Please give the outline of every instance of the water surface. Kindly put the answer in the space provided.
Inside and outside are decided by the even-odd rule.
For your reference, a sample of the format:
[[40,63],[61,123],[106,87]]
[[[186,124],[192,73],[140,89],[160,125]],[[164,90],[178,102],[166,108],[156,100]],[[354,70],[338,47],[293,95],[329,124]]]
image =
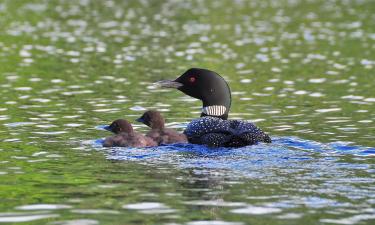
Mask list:
[[[220,225],[259,224],[371,224],[375,221],[374,113],[375,11],[372,0],[341,1],[156,1],[12,1],[0,0],[0,223],[27,224],[186,224],[190,225],[211,224]],[[234,149],[210,149],[194,145],[178,145],[139,149],[100,148],[100,139],[111,134],[97,128],[118,118],[125,118],[134,123],[136,129],[142,132],[148,130],[134,121],[147,109],[156,109],[163,112],[170,127],[182,130],[186,123],[200,115],[200,103],[176,91],[155,89],[151,84],[158,80],[176,77],[191,67],[201,67],[217,71],[230,83],[233,101],[230,117],[253,121],[272,136],[274,143]]]

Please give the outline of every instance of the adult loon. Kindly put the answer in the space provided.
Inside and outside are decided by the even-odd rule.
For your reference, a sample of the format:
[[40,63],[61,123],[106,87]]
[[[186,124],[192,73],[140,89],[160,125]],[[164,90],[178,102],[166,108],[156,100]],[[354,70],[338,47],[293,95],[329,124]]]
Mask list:
[[112,132],[116,134],[116,135],[109,137],[106,138],[103,143],[103,147],[148,147],[157,146],[157,144],[154,140],[139,133],[134,131],[132,125],[126,120],[122,119],[118,119],[118,120],[113,121],[110,125],[105,127],[105,129]]
[[163,144],[182,143],[187,143],[187,138],[185,134],[180,133],[173,129],[167,128],[165,128],[165,121],[163,117],[158,111],[150,110],[148,111],[147,111],[139,118],[135,121],[143,123],[151,128],[151,130],[145,135],[148,137],[152,138],[159,145]]
[[203,104],[201,117],[190,122],[184,132],[190,143],[203,144],[212,147],[239,147],[256,144],[259,142],[271,143],[271,138],[253,123],[242,120],[227,120],[231,104],[231,92],[228,84],[218,73],[205,69],[191,68],[174,80],[165,80],[155,83],[161,87],[170,88],[174,88],[194,98],[201,100]]

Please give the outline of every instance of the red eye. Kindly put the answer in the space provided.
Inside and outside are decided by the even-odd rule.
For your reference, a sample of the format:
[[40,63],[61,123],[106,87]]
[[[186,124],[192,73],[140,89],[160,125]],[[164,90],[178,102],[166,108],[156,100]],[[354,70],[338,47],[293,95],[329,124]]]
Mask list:
[[196,78],[194,77],[190,77],[189,80],[190,83],[194,83],[196,80]]

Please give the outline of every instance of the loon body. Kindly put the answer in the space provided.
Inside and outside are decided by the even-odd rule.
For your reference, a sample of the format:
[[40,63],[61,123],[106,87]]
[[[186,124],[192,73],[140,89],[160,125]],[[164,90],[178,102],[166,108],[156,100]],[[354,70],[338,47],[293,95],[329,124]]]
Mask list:
[[139,133],[134,131],[131,124],[127,121],[122,119],[119,119],[112,122],[111,125],[107,126],[105,129],[112,132],[116,134],[116,135],[109,137],[108,137],[104,140],[103,147],[148,147],[157,146],[157,144],[154,140]]
[[199,144],[203,144],[207,145],[211,147],[239,147],[243,146],[256,144],[259,142],[266,142],[270,144],[271,140],[267,134],[266,134],[259,128],[252,123],[246,121],[238,120],[224,120],[220,118],[208,116],[206,116],[196,119],[189,123],[184,133],[188,137],[191,143]]
[[189,123],[184,133],[187,136],[190,143],[201,144],[213,147],[240,147],[248,145],[252,145],[261,142],[271,143],[271,138],[253,123],[242,120],[227,120],[231,104],[231,94],[230,89],[226,81],[219,75],[212,71],[204,69],[193,68],[188,70],[175,80],[167,80],[158,82],[159,86],[170,88],[175,88],[190,96],[201,100],[203,104],[201,118],[196,119]]
[[173,129],[167,128],[165,128],[165,121],[161,114],[157,111],[149,110],[144,113],[141,117],[137,119],[137,121],[143,123],[151,128],[151,130],[145,135],[148,137],[152,139],[159,145],[163,144],[182,143],[187,143],[187,138],[184,134],[180,133]]

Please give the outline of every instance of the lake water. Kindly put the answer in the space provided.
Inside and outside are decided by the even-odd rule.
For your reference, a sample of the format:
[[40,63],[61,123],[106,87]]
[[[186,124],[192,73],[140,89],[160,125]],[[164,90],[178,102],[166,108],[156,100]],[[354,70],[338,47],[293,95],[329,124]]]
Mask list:
[[[73,1],[3,1],[0,6],[0,223],[84,225],[106,224],[225,225],[260,224],[373,224],[375,220],[375,80],[375,5],[373,0],[332,1],[267,0],[185,1],[91,1],[87,0]],[[212,69],[225,77],[231,87],[233,100],[230,118],[239,118],[252,121],[272,136],[273,143],[234,149],[210,149],[200,146],[184,144],[141,149],[102,148],[99,140],[111,134],[100,128],[118,118],[131,120],[137,130],[144,132],[148,129],[134,120],[147,109],[158,109],[167,118],[168,126],[182,131],[188,122],[200,114],[201,103],[174,90],[156,89],[151,83],[162,79],[175,78],[191,67]]]

